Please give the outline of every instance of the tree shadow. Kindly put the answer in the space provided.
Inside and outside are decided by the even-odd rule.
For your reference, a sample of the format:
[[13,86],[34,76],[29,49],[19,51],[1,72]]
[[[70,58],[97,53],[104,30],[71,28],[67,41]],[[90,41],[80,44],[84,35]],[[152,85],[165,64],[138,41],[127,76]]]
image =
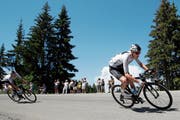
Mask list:
[[150,113],[164,113],[168,111],[180,111],[176,108],[170,108],[165,110],[161,110],[156,108],[144,107],[140,107],[142,108],[132,108],[130,109],[136,112],[143,113],[147,112]]

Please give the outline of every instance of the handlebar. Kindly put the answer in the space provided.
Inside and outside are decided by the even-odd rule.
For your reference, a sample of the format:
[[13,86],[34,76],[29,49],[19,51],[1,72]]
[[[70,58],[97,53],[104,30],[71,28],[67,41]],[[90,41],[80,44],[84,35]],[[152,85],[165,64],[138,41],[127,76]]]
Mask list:
[[144,74],[152,74],[156,72],[154,69],[149,69],[145,71]]
[[135,77],[136,79],[140,79],[150,77],[151,76],[152,78],[152,74],[153,75],[157,72],[153,69],[149,69],[147,70],[143,73],[139,74],[139,77]]

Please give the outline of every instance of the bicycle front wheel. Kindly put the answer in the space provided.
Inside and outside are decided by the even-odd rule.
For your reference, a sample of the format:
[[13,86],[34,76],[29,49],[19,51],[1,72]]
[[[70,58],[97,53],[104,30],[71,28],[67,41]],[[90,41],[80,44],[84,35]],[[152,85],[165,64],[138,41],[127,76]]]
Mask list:
[[143,92],[146,99],[151,105],[157,108],[162,110],[167,109],[171,107],[173,101],[172,96],[168,90],[167,88],[160,84],[156,83],[149,83],[145,85]]
[[[129,108],[133,106],[134,104],[134,102],[132,98],[123,98],[122,94],[121,93],[121,86],[119,85],[114,85],[112,88],[112,95],[115,101],[122,106],[126,108]],[[126,90],[125,91],[126,94],[132,94],[128,92],[130,91]]]
[[24,95],[26,99],[27,99],[31,102],[36,102],[37,98],[35,94],[36,93],[31,92],[33,91],[27,90],[25,88],[24,93]]

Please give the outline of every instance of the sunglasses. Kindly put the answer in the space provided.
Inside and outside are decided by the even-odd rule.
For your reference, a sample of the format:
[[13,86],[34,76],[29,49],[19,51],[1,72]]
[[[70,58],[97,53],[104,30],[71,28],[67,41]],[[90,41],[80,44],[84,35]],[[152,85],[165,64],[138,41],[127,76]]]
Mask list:
[[139,55],[141,53],[139,52],[133,52],[137,55]]

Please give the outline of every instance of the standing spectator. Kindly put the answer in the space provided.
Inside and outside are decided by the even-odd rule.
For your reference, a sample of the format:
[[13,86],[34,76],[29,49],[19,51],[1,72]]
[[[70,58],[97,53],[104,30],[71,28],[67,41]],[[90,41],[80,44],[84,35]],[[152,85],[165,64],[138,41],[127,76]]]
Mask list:
[[69,84],[70,93],[74,93],[73,89],[74,85],[74,81],[72,79]]
[[66,94],[68,93],[69,86],[69,83],[67,79],[64,83],[63,92],[61,93]]
[[82,93],[87,93],[87,89],[88,85],[86,78],[84,78],[82,82]]
[[105,92],[105,83],[104,79],[101,79],[101,91],[102,93]]
[[77,93],[77,87],[78,83],[76,79],[74,82],[73,92],[76,93]]
[[98,80],[96,82],[97,92],[101,92],[101,79],[99,77]]
[[34,92],[34,83],[32,82],[31,81],[29,85],[30,89],[29,90],[33,92]]
[[110,94],[110,90],[111,92],[113,85],[114,87],[114,79],[111,75],[110,78],[110,80],[108,82],[108,91]]
[[77,85],[77,93],[81,93],[82,91],[82,84],[81,80],[80,80]]
[[55,94],[58,94],[59,92],[59,83],[60,85],[59,79],[56,79],[54,82],[54,86]]
[[40,93],[45,94],[47,93],[46,88],[47,90],[45,83],[43,83],[42,90],[43,91]]

